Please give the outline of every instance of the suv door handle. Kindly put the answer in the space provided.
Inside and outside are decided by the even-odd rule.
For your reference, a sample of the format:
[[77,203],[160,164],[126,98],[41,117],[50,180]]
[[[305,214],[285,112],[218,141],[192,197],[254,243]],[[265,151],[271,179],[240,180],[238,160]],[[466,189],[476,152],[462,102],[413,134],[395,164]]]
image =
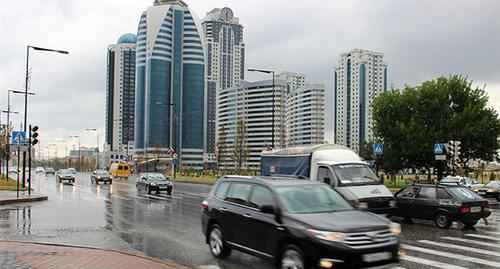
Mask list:
[[251,218],[252,217],[249,213],[246,213],[242,215],[247,218]]
[[222,208],[221,206],[220,211],[225,212],[227,211],[227,208],[223,207]]

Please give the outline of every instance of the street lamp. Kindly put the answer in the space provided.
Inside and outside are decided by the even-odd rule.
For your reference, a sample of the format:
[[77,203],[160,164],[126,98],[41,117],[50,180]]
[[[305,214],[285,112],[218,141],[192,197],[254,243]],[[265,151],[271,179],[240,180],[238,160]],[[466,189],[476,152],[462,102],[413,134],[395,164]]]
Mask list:
[[84,130],[89,131],[95,131],[97,136],[97,161],[96,159],[97,167],[97,171],[99,168],[99,161],[100,163],[99,158],[99,133],[97,129],[98,128],[88,128]]
[[80,140],[80,136],[76,135],[72,135],[74,136],[69,136],[69,138],[78,138],[78,168],[81,173],[81,153]]
[[[33,46],[28,45],[27,47],[26,68],[25,78],[24,109],[24,132],[28,131],[27,130],[27,123],[28,103],[28,99],[29,91],[28,93],[29,83],[29,58],[30,48],[35,49],[33,50],[41,51],[54,52],[62,54],[70,54],[67,51],[51,49]],[[23,171],[25,170],[26,166],[26,153],[27,152],[23,151]],[[25,177],[26,177],[25,173],[23,173],[22,184],[23,187],[25,187]],[[28,150],[31,150],[31,145],[28,145]]]
[[274,150],[275,142],[274,144],[275,138],[275,134],[274,136],[275,130],[275,72],[271,70],[267,70],[250,68],[248,69],[246,69],[250,72],[257,72],[269,74],[272,74],[272,147]]
[[61,142],[65,143],[65,159],[66,167],[68,167],[69,166],[67,156],[67,141],[63,139],[60,139],[55,142]]

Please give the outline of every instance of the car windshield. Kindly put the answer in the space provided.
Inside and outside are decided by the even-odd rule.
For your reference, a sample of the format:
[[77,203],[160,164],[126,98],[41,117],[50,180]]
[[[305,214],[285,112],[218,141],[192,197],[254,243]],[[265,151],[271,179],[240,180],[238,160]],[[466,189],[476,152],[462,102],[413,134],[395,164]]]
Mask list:
[[455,178],[444,178],[439,182],[444,183],[458,183],[459,179]]
[[165,181],[166,179],[164,175],[159,173],[155,174],[147,174],[147,178],[150,179],[162,181]]
[[335,191],[326,185],[298,185],[294,186],[286,186],[276,187],[276,191],[286,210],[295,214],[304,214],[341,211],[352,210],[352,207]]
[[373,171],[368,165],[362,164],[343,164],[341,165],[333,165],[333,169],[336,175],[340,180],[340,184],[357,184],[361,183],[362,184],[369,183],[376,184],[380,182],[377,177]]
[[482,199],[482,197],[478,195],[474,192],[464,187],[459,187],[455,188],[449,188],[449,192],[450,191],[461,199]]
[[98,170],[100,171],[96,171],[95,174],[101,176],[107,176],[108,174],[108,172],[104,170]]
[[493,181],[489,182],[489,183],[485,185],[485,187],[498,188],[500,188],[500,181]]
[[63,169],[58,172],[61,174],[68,174],[72,172],[66,169]]

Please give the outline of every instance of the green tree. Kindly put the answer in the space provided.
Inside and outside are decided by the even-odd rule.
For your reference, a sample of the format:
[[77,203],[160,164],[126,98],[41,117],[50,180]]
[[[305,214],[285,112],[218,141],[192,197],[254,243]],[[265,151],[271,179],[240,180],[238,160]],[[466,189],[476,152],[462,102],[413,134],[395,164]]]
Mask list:
[[372,161],[374,160],[374,156],[373,145],[374,144],[373,140],[368,140],[370,141],[365,141],[360,145],[359,154],[360,157],[367,161]]
[[226,125],[222,124],[219,128],[218,136],[217,140],[215,156],[217,168],[217,176],[221,166],[225,171],[225,166],[227,155],[227,138]]
[[236,169],[237,174],[241,174],[242,170],[242,166],[245,164],[248,159],[249,155],[249,148],[247,144],[247,131],[245,122],[242,120],[238,120],[237,125],[234,145],[234,149],[232,159],[235,163]]
[[462,142],[460,158],[464,164],[472,159],[492,160],[500,146],[497,138],[500,134],[500,124],[497,113],[494,109],[487,107],[488,98],[484,89],[472,87],[472,82],[461,76],[452,76],[424,82],[421,86],[414,87],[406,86],[403,91],[394,89],[380,95],[374,102],[373,106],[374,130],[376,137],[381,138],[384,144],[384,164],[389,156],[391,162],[398,162],[402,168],[423,168],[429,171],[430,167],[439,165],[434,159],[433,144],[438,143],[445,143],[450,140],[458,140]]

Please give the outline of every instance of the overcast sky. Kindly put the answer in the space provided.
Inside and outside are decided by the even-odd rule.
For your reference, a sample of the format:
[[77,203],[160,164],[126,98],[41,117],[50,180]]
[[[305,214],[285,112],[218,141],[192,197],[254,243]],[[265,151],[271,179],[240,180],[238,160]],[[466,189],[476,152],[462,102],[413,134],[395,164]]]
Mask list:
[[[379,0],[375,1],[291,0],[186,0],[187,5],[201,18],[213,8],[230,7],[243,25],[246,48],[246,66],[306,73],[308,82],[325,84],[327,91],[327,111],[333,112],[333,69],[337,64],[340,53],[356,48],[369,49],[383,53],[388,66],[388,84],[396,87],[419,84],[423,81],[443,75],[456,74],[466,75],[477,85],[485,85],[490,97],[490,105],[500,112],[500,1]],[[3,37],[0,46],[0,108],[6,109],[8,89],[23,89],[27,45],[69,50],[69,55],[33,51],[30,58],[31,74],[31,90],[37,94],[29,100],[29,117],[31,123],[39,125],[42,146],[60,140],[67,140],[69,149],[76,141],[69,139],[69,135],[81,135],[82,145],[96,146],[96,133],[85,132],[85,128],[99,128],[101,145],[104,138],[106,51],[107,46],[116,42],[123,33],[136,33],[140,15],[154,1],[150,0],[25,0],[21,1],[2,1],[0,12],[0,30]],[[16,127],[22,122],[22,95],[12,95],[12,108],[21,114],[11,116]],[[332,113],[327,114],[327,132],[331,137]],[[267,78],[250,74],[247,79],[251,80]],[[64,150],[63,142],[59,142],[59,153]]]

